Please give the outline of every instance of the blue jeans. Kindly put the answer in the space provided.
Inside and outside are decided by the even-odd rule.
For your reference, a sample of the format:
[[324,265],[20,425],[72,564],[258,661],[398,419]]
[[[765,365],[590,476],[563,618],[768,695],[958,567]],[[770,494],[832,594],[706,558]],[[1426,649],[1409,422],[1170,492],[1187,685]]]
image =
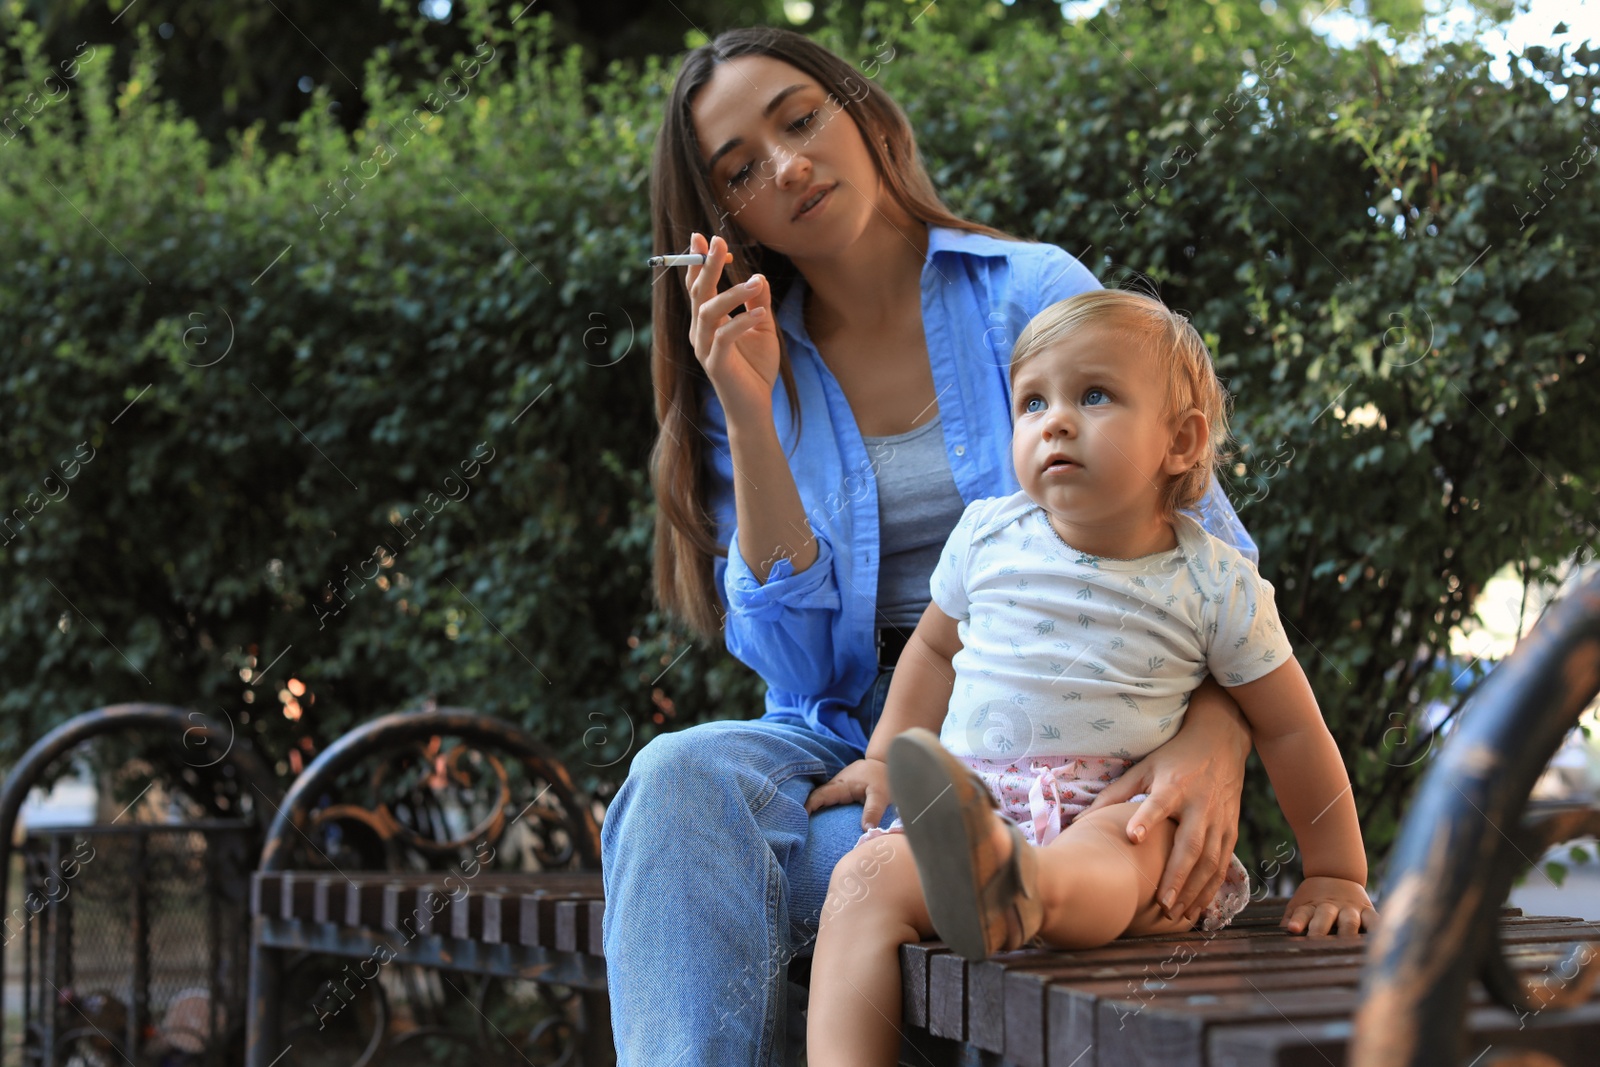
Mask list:
[[[862,755],[851,746],[800,727],[755,720],[720,720],[658,736],[639,751],[600,828],[605,898],[603,938],[618,1067],[785,1067],[804,1049],[804,1033],[794,1012],[804,1001],[786,980],[788,961],[811,953],[833,868],[863,832],[861,804],[839,805],[808,815],[803,804],[811,791]],[[855,712],[870,736],[889,687],[892,670],[883,670]],[[883,826],[895,816],[892,805],[884,814]]]

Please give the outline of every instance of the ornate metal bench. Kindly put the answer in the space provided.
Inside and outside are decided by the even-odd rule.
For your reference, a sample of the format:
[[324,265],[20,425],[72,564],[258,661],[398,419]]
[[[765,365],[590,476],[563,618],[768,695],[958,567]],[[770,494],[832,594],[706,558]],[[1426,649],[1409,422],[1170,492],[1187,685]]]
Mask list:
[[[599,831],[592,808],[577,796],[565,769],[536,741],[509,724],[460,709],[390,714],[352,730],[313,761],[289,789],[267,835],[251,894],[250,1007],[247,1066],[381,1063],[397,1046],[430,1043],[468,1063],[521,1062],[524,1047],[592,1064],[611,1056],[608,1006],[598,951]],[[390,991],[405,974],[408,1025],[396,1026]],[[502,1009],[516,1008],[514,1024],[487,1004],[498,987]],[[361,795],[363,803],[329,802]]]

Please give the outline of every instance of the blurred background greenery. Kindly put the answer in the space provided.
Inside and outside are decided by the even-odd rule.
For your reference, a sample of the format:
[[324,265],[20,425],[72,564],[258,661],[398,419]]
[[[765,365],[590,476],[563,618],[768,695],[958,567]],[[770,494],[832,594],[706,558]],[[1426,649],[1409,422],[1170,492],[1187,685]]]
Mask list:
[[[1470,34],[1430,33],[1422,4],[1396,0],[1350,11],[1343,35],[1312,21],[1329,7],[1286,0],[1079,4],[970,3],[494,2],[216,5],[205,0],[6,2],[0,83],[0,509],[0,765],[68,715],[119,701],[173,702],[232,719],[288,777],[352,724],[402,706],[461,704],[525,723],[603,799],[650,736],[697,721],[759,714],[761,681],[718,648],[697,647],[652,610],[648,586],[650,399],[648,159],[677,54],[732,24],[795,24],[876,77],[909,113],[934,182],[957,212],[1075,252],[1110,286],[1140,271],[1201,328],[1233,393],[1240,456],[1226,487],[1255,538],[1302,661],[1347,758],[1375,859],[1441,730],[1494,654],[1468,653],[1496,576],[1527,593],[1593,556],[1600,470],[1596,338],[1595,86],[1600,54],[1560,27],[1508,65]],[[1242,856],[1293,872],[1290,841],[1258,768],[1248,786]],[[1489,2],[1464,9],[1473,25],[1492,26],[1511,10]]]

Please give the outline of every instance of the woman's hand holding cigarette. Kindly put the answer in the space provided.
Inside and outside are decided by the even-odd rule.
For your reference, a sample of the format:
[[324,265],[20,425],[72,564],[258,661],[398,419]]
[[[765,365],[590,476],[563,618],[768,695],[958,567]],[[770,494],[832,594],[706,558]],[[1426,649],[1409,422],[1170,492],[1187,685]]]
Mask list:
[[[709,245],[700,233],[691,234],[690,251],[709,254],[706,266],[687,266],[686,284],[691,308],[690,337],[693,349],[724,407],[730,425],[753,418],[771,418],[771,396],[779,371],[779,345],[768,280],[758,274],[751,279],[751,285],[734,287],[720,294],[717,289],[723,266],[732,258],[721,236],[712,238]],[[734,318],[729,313],[744,305],[749,310]]]

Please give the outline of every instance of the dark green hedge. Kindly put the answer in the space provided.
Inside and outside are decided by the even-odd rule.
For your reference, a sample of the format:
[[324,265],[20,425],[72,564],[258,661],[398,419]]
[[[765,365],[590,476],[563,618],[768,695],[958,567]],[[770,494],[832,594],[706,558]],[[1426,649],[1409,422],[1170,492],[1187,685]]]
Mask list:
[[[717,649],[692,648],[650,611],[647,569],[651,522],[647,160],[671,70],[655,61],[585,87],[577,58],[540,47],[549,23],[458,8],[479,47],[427,84],[401,87],[379,58],[365,71],[370,120],[352,141],[320,107],[305,113],[291,155],[268,156],[248,134],[215,166],[201,138],[154,95],[148,53],[125,84],[107,84],[107,62],[82,61],[67,102],[43,105],[14,139],[0,133],[0,308],[5,408],[0,504],[24,518],[0,534],[0,760],[67,715],[110,702],[159,699],[230,715],[288,769],[359,719],[431,699],[515,718],[548,740],[590,787],[621,780],[631,753],[661,729],[759,711],[760,682]],[[1473,46],[1436,47],[1411,64],[1372,49],[1333,51],[1289,14],[1245,5],[1120,5],[1056,32],[994,20],[980,49],[903,5],[869,5],[859,39],[822,38],[887,86],[912,117],[935,181],[959,212],[1078,252],[1109,285],[1137,269],[1197,321],[1234,393],[1241,462],[1229,488],[1254,535],[1324,710],[1348,756],[1371,846],[1384,849],[1427,742],[1395,727],[1450,683],[1432,664],[1489,576],[1513,560],[1537,576],[1597,539],[1596,310],[1600,225],[1593,185],[1595,51],[1532,52],[1502,85]],[[1246,853],[1283,857],[1287,836],[1257,774],[1249,792]],[[41,86],[49,63],[19,29],[28,72],[3,88],[7,111]],[[1549,205],[1531,216],[1528,184],[1539,182]]]

